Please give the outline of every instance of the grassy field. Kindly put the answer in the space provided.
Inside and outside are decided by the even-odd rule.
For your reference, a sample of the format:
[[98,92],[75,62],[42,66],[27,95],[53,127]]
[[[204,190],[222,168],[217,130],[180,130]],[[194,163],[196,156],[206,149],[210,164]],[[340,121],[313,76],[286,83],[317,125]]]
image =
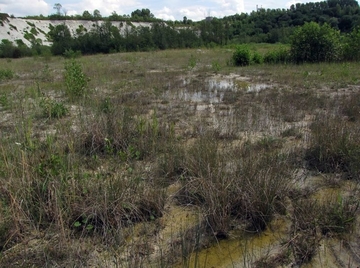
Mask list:
[[[354,267],[360,264],[359,199],[360,155],[360,63],[351,62],[293,65],[253,65],[246,67],[231,66],[232,49],[171,50],[154,52],[86,56],[71,60],[58,57],[12,59],[0,59],[0,267],[278,267],[296,265],[304,267]],[[272,48],[253,45],[252,49],[263,53]]]

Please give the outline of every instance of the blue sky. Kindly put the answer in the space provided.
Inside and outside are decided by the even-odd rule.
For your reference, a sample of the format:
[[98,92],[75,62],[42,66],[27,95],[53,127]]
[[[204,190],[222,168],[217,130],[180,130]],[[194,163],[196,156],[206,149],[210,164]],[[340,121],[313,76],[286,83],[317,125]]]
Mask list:
[[69,15],[81,14],[87,9],[91,14],[97,8],[103,16],[109,16],[114,10],[118,15],[129,14],[136,9],[149,8],[155,17],[170,20],[181,20],[184,16],[195,21],[204,19],[207,16],[221,17],[244,12],[248,13],[256,9],[256,6],[266,8],[289,8],[291,4],[311,2],[316,2],[318,1],[286,0],[275,1],[273,0],[260,0],[256,1],[238,0],[202,0],[198,1],[184,0],[156,0],[152,1],[136,0],[45,0],[0,0],[0,12],[12,14],[18,17],[29,15],[40,15],[38,14],[48,15],[56,12],[53,8],[55,3],[60,3]]

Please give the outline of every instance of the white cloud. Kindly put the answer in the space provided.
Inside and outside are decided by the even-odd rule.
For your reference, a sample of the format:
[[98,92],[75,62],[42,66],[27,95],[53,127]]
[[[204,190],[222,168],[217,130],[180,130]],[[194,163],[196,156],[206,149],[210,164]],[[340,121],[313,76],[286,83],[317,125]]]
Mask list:
[[211,16],[220,18],[225,16],[232,15],[239,13],[245,12],[244,4],[243,0],[215,0],[206,3],[208,5],[196,5],[192,6],[190,5],[186,7],[180,9],[176,17],[181,17],[185,16],[189,19],[196,20],[194,21],[203,20],[206,16]]
[[259,2],[240,0],[166,0],[154,0],[146,2],[143,0],[61,0],[57,1],[53,0],[0,0],[0,12],[12,14],[16,16],[37,15],[42,14],[47,15],[56,13],[53,7],[55,2],[60,2],[69,15],[81,14],[87,9],[91,14],[95,9],[99,10],[102,16],[108,16],[114,11],[120,15],[129,14],[136,9],[149,8],[156,17],[168,20],[181,20],[185,16],[189,19],[197,21],[203,19],[207,16],[222,17],[239,13],[247,12],[248,13],[256,9],[256,5],[265,8],[289,8],[292,4],[310,2],[307,0],[282,0],[278,1],[272,0],[263,0]]
[[0,0],[0,12],[4,13],[13,14],[18,17],[22,16],[33,15],[41,15],[39,14],[47,15],[49,11],[52,7],[51,7],[43,0],[27,1],[29,0]]
[[[244,4],[244,0],[213,0],[213,2],[217,4],[216,7],[216,8],[213,12],[217,13],[218,14],[233,15],[233,14],[245,12]],[[227,13],[230,12],[232,13]]]
[[166,20],[173,20],[174,22],[175,18],[173,14],[172,15],[173,11],[165,6],[165,8],[164,6],[161,10],[155,11],[154,10],[154,14],[156,18],[160,18]]
[[208,17],[209,10],[207,7],[203,6],[191,6],[189,7],[183,8],[179,10],[179,13],[182,17],[185,16],[189,19],[196,21],[201,20],[203,20],[207,15]]
[[69,15],[78,14],[82,14],[86,10],[92,13],[95,9],[99,10],[102,16],[108,16],[114,11],[120,15],[132,13],[130,12],[136,9],[136,8],[130,11],[128,9],[132,7],[141,6],[141,4],[136,0],[83,0],[76,3],[69,4],[65,4],[62,6],[70,11]]

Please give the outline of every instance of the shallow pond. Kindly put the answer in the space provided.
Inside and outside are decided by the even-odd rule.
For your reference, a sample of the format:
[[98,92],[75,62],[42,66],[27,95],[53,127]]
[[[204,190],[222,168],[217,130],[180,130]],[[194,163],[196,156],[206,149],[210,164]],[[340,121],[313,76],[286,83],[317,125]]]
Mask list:
[[225,93],[230,92],[242,92],[246,93],[255,92],[257,93],[265,89],[271,88],[272,86],[267,84],[261,83],[253,83],[246,81],[246,77],[231,75],[229,76],[216,76],[205,78],[202,81],[198,78],[186,77],[181,77],[180,88],[173,90],[166,91],[163,96],[165,98],[169,100],[177,100],[188,101],[198,103],[205,103],[214,104],[223,102]]
[[222,240],[209,247],[198,252],[193,253],[190,257],[189,262],[187,267],[247,267],[251,267],[252,264],[262,256],[276,254],[280,251],[281,242],[285,239],[289,228],[289,223],[285,220],[280,218],[273,221],[268,229],[259,234],[250,234],[238,231],[236,231],[232,234],[232,238],[226,240]]

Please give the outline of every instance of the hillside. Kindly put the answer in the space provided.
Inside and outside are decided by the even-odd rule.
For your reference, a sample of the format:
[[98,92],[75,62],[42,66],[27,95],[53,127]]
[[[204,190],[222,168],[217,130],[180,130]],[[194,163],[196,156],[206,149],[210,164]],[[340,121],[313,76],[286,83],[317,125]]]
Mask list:
[[[16,40],[22,40],[27,46],[31,46],[31,40],[41,40],[41,44],[50,46],[52,44],[48,38],[48,34],[51,28],[52,27],[56,27],[58,25],[65,24],[69,29],[72,36],[75,36],[76,30],[80,28],[84,28],[88,32],[94,29],[98,26],[100,22],[85,20],[38,20],[17,18],[5,17],[0,24],[0,40],[6,39],[16,44]],[[134,27],[145,26],[149,27],[152,23],[143,22],[139,22],[125,23],[117,21],[114,21],[110,23],[119,29],[119,33],[124,33],[128,27]]]

